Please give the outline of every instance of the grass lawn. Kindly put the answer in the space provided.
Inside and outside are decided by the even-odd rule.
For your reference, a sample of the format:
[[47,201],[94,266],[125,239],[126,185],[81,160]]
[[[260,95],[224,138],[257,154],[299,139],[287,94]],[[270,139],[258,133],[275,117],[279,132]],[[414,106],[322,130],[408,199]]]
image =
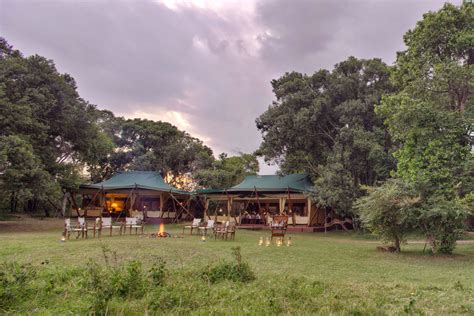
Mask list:
[[[376,251],[377,242],[351,233],[338,232],[309,234],[290,234],[293,242],[292,247],[258,246],[258,237],[269,235],[267,231],[237,231],[235,241],[200,241],[199,237],[186,235],[182,238],[153,239],[139,236],[118,236],[60,242],[61,222],[37,220],[35,227],[44,221],[45,231],[22,232],[17,229],[0,229],[0,262],[30,263],[36,274],[24,286],[39,294],[16,298],[8,304],[0,305],[0,313],[32,313],[53,314],[98,312],[113,314],[152,314],[156,313],[179,314],[187,313],[206,314],[394,314],[406,313],[427,314],[474,314],[474,243],[469,241],[458,245],[452,257],[436,257],[422,253],[423,243],[410,243],[404,246],[401,254],[385,253]],[[124,265],[127,272],[127,261],[140,260],[142,271],[148,271],[154,262],[164,259],[166,272],[163,283],[158,287],[144,289],[144,294],[137,297],[131,294],[110,296],[106,300],[105,309],[99,309],[95,300],[100,290],[83,284],[87,269],[94,261],[105,267],[106,257],[112,267]],[[201,277],[204,271],[225,261],[234,261],[230,249],[240,245],[243,260],[248,262],[256,277],[255,281],[239,282],[228,280],[213,283]],[[180,235],[180,226],[169,225],[165,229],[174,235]],[[156,226],[148,226],[146,232],[156,231]],[[3,293],[13,290],[4,286]]]

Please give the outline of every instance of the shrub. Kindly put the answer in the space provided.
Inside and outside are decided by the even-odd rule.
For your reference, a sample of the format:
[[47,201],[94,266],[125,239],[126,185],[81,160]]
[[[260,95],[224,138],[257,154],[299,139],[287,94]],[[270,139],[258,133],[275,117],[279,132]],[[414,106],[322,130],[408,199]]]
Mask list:
[[111,281],[110,274],[109,270],[102,267],[93,261],[89,261],[84,270],[83,278],[79,280],[79,287],[85,289],[87,294],[89,294],[91,298],[91,309],[95,312],[100,314],[106,311],[108,303],[112,297],[114,293],[114,288]]
[[422,229],[426,236],[429,244],[433,253],[447,254],[451,254],[455,248],[457,240],[463,235],[466,223],[466,219],[469,214],[468,209],[457,199],[451,200],[447,200],[443,197],[437,197],[431,199],[421,207],[418,210],[418,220],[420,228]]
[[381,186],[376,188],[367,188],[369,194],[357,200],[355,204],[355,209],[361,220],[363,226],[375,235],[379,237],[385,242],[392,243],[398,253],[406,235],[413,228],[415,219],[411,213],[411,209],[421,201],[402,181],[395,179],[390,179]]
[[147,282],[147,278],[140,262],[134,260],[124,265],[114,269],[110,269],[109,273],[112,273],[112,284],[116,294],[123,298],[131,297],[136,298],[142,298],[148,286]]
[[163,285],[166,274],[166,266],[165,268],[166,263],[163,259],[158,257],[156,261],[153,264],[149,271],[149,274],[151,278],[152,282],[154,286],[158,286]]
[[15,305],[16,302],[26,300],[33,290],[30,285],[30,282],[36,278],[36,269],[29,265],[23,265],[13,262],[11,263],[4,263],[0,265],[0,310],[7,310]]
[[235,260],[234,262],[221,262],[214,266],[208,266],[202,273],[202,277],[212,283],[216,283],[223,280],[228,280],[236,282],[249,282],[255,280],[255,275],[250,266],[247,262],[242,261],[241,251],[240,247],[236,247],[231,249]]

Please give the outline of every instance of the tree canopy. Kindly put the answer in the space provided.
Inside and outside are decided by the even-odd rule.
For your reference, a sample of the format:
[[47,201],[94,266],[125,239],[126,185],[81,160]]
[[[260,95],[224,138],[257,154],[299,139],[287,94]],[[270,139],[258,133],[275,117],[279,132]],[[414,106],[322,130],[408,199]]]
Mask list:
[[111,176],[119,170],[134,170],[157,171],[168,177],[173,185],[181,186],[184,179],[195,179],[201,185],[215,185],[210,179],[204,180],[206,172],[220,172],[218,184],[233,185],[241,181],[241,175],[258,171],[258,162],[253,155],[214,158],[212,150],[201,141],[167,122],[117,117],[109,110],[100,110],[80,97],[74,80],[71,75],[58,73],[53,61],[37,55],[25,57],[4,40],[0,38],[0,127],[0,205],[13,211],[22,210],[35,211],[41,208],[47,210],[58,205],[58,200],[66,190],[73,190],[82,182],[89,180],[95,182]]
[[320,205],[333,208],[337,213],[351,215],[352,203],[360,194],[359,185],[371,185],[387,178],[394,167],[394,160],[391,155],[392,150],[391,141],[382,120],[375,115],[374,108],[384,94],[394,90],[389,79],[389,67],[379,59],[362,60],[352,57],[336,65],[333,71],[320,70],[310,76],[294,72],[285,74],[281,78],[271,81],[276,100],[256,121],[257,127],[262,133],[263,141],[257,153],[265,158],[267,162],[279,164],[282,173],[299,172],[309,172],[315,179],[318,193],[315,197]]

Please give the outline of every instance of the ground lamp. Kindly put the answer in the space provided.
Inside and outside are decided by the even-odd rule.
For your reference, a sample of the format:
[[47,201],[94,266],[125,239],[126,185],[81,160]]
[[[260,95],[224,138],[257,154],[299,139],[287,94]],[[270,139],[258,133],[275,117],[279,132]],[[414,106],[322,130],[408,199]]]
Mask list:
[[265,243],[265,244],[267,247],[271,245],[270,244],[271,242],[269,237],[267,237]]
[[263,238],[264,237],[260,237],[258,245],[261,246],[262,246],[264,241]]

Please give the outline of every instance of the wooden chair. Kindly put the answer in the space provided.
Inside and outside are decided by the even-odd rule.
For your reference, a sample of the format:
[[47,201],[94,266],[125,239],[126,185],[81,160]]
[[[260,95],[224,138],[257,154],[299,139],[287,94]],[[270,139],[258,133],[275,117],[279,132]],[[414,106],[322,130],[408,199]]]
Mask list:
[[96,228],[96,224],[94,222],[94,225],[92,227],[88,225],[87,221],[86,221],[85,217],[78,217],[78,226],[83,229],[82,234],[83,235],[82,237],[84,238],[84,234],[86,239],[88,238],[88,231],[91,230],[93,231],[93,237],[95,237]]
[[103,229],[108,229],[110,232],[110,236],[112,236],[112,231],[115,229],[119,229],[119,234],[122,235],[122,233],[123,225],[114,225],[112,222],[112,218],[110,217],[102,217],[99,221],[100,224],[99,229],[99,236],[100,238]]
[[76,225],[72,225],[71,223],[71,219],[70,218],[66,218],[65,220],[64,229],[64,235],[68,240],[70,237],[71,232],[73,232],[77,233],[76,239],[78,239],[80,235],[81,236],[84,237],[84,229],[77,223]]
[[272,220],[271,227],[271,241],[275,237],[284,239],[287,230],[288,222],[288,216],[284,215],[275,215]]
[[209,230],[213,231],[214,230],[215,222],[214,220],[208,220],[206,226],[202,226],[198,227],[198,228],[200,232],[204,232],[204,235],[208,236],[207,235],[207,231]]
[[215,239],[219,238],[223,239],[227,237],[228,228],[230,224],[227,220],[224,224],[216,225],[214,229],[214,237]]
[[235,237],[236,227],[235,223],[230,223],[227,227],[225,234],[225,238],[226,240],[229,239],[235,240]]
[[131,236],[132,232],[132,229],[135,228],[135,232],[137,236],[138,234],[138,229],[141,229],[141,234],[143,234],[144,227],[143,223],[139,221],[139,218],[135,217],[126,217],[125,220],[125,230],[126,230],[128,226],[130,234]]
[[185,229],[190,229],[190,235],[192,235],[193,229],[197,229],[201,226],[200,225],[202,219],[200,218],[195,218],[192,223],[191,225],[187,225],[183,227],[183,235],[185,231]]

